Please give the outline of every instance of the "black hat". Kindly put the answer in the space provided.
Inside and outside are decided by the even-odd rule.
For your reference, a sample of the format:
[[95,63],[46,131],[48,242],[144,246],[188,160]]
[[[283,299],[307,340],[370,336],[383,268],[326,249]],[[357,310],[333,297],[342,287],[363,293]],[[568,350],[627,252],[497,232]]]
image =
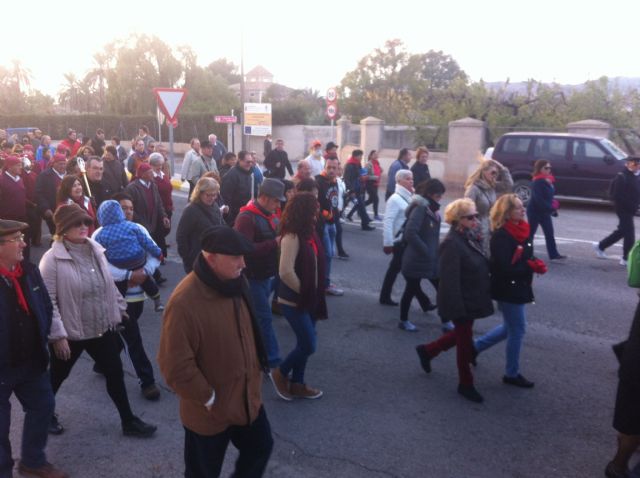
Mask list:
[[275,178],[267,178],[261,183],[259,191],[259,195],[264,195],[276,199],[280,201],[286,201],[286,198],[284,197],[285,187],[283,182]]
[[9,220],[0,220],[0,237],[6,236],[11,234],[17,232],[23,231],[29,227],[27,223],[17,221]]
[[636,163],[640,163],[640,157],[636,156],[629,156],[624,159],[627,161],[634,162]]
[[331,141],[327,143],[325,147],[325,151],[327,151],[334,148],[339,148],[339,146],[335,143],[332,141]]
[[254,246],[252,242],[243,235],[232,228],[228,226],[212,226],[204,231],[201,236],[201,246],[203,251],[213,253],[237,256],[249,254],[254,252]]

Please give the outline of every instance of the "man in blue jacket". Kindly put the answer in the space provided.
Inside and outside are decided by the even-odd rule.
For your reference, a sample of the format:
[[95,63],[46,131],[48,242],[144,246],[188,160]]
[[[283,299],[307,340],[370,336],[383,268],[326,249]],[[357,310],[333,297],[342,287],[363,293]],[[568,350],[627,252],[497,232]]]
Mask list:
[[19,472],[46,478],[66,478],[66,474],[47,462],[45,452],[48,434],[48,428],[54,408],[54,397],[48,372],[49,356],[47,346],[47,338],[50,330],[53,308],[49,296],[37,267],[27,261],[23,261],[23,251],[26,246],[23,232],[29,227],[25,223],[0,219],[0,478],[11,478],[14,464],[9,438],[11,412],[10,397],[14,393],[25,411]]

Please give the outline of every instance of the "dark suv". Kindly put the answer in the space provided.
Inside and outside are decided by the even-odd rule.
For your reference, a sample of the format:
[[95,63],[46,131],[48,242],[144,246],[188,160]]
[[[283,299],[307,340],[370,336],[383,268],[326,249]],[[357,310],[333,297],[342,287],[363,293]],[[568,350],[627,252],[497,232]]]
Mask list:
[[598,199],[608,199],[609,184],[615,175],[624,168],[624,160],[628,155],[608,139],[594,136],[562,133],[517,132],[503,135],[498,141],[491,156],[509,169],[514,180],[514,191],[526,204],[531,197],[531,176],[534,162],[539,159],[545,159],[551,162],[555,179],[556,195]]

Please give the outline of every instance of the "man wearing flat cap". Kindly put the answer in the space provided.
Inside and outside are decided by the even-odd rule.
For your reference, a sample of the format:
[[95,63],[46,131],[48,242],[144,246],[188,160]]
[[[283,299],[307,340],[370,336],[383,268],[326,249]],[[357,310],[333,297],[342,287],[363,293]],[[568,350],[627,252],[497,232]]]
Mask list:
[[264,473],[273,445],[270,427],[261,399],[262,373],[268,372],[268,364],[257,319],[252,307],[249,287],[241,271],[245,268],[244,256],[254,252],[254,245],[240,233],[226,226],[212,226],[202,234],[202,251],[194,263],[194,269],[178,284],[166,306],[158,353],[158,363],[166,382],[180,398],[180,413],[185,432],[184,453],[186,478],[219,476],[227,447],[230,440],[239,452],[234,476],[259,477]]
[[610,195],[613,202],[616,214],[618,217],[618,226],[610,235],[593,245],[596,255],[600,258],[607,258],[604,251],[609,247],[623,238],[623,253],[619,264],[626,266],[629,252],[635,243],[635,234],[634,217],[637,210],[640,205],[640,184],[638,181],[638,175],[640,175],[640,157],[630,156],[626,158],[625,168],[615,176],[610,187]]
[[48,434],[48,427],[54,408],[54,397],[48,372],[49,358],[47,344],[53,313],[52,305],[38,268],[27,261],[23,261],[24,235],[28,225],[19,221],[0,220],[0,478],[11,478],[14,464],[9,438],[11,412],[10,397],[14,393],[25,411],[19,472],[47,478],[63,478],[68,476],[47,462],[45,452]]
[[278,249],[280,242],[280,237],[278,233],[278,219],[275,213],[281,202],[285,200],[284,195],[284,183],[278,179],[266,178],[261,185],[257,198],[241,208],[233,227],[254,244],[254,252],[245,256],[246,266],[246,274],[250,287],[253,302],[261,329],[270,369],[277,367],[281,362],[278,343],[272,323],[272,314],[270,297],[273,291],[275,278],[278,270]]

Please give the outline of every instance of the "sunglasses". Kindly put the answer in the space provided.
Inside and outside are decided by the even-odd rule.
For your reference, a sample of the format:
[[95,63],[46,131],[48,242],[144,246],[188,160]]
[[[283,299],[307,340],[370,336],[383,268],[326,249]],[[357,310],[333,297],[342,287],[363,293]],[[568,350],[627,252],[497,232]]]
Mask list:
[[541,169],[545,170],[550,170],[552,169],[551,166],[546,166]]
[[475,220],[479,219],[479,214],[477,213],[469,215],[461,216],[462,219],[466,219],[472,221],[470,220]]
[[84,226],[89,227],[93,225],[93,220],[89,219],[82,219],[84,220],[80,220],[72,224],[71,228],[78,228],[82,226]]

